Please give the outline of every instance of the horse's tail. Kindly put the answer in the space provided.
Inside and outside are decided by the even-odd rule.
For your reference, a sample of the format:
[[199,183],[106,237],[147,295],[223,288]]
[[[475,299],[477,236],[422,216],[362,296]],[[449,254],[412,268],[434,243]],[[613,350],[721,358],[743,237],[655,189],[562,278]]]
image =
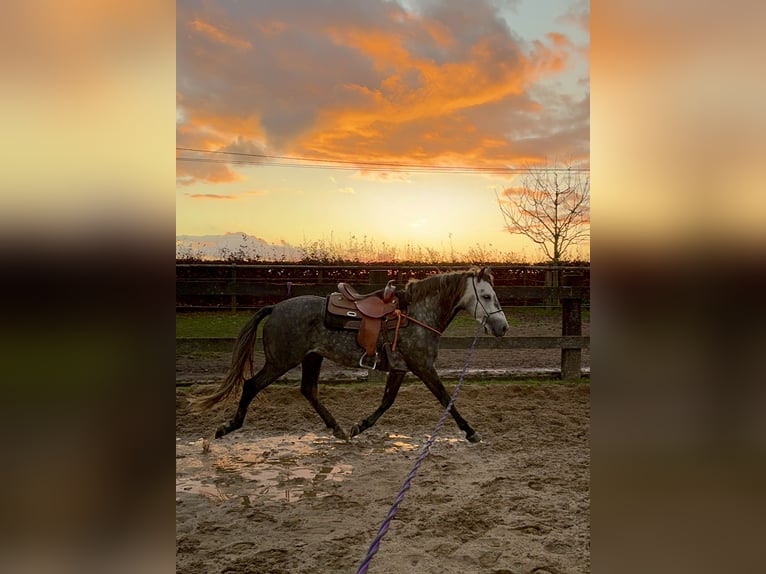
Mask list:
[[253,352],[259,323],[273,312],[274,305],[261,308],[243,327],[240,332],[235,344],[230,368],[224,380],[215,391],[208,395],[192,400],[194,406],[200,410],[206,410],[227,399],[236,391],[240,390],[248,372],[252,377],[253,369]]

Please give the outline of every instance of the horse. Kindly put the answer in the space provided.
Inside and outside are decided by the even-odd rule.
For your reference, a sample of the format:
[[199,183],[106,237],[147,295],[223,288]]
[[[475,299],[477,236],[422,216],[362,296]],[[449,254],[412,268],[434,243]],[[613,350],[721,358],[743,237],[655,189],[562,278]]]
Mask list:
[[[324,357],[341,366],[358,367],[360,350],[355,332],[328,328],[325,324],[326,298],[312,295],[297,296],[260,309],[243,327],[235,343],[230,368],[225,378],[215,391],[194,401],[198,409],[208,409],[241,391],[238,408],[231,419],[216,430],[215,437],[219,438],[241,427],[249,405],[256,395],[292,368],[302,365],[301,392],[337,439],[347,440],[370,428],[393,403],[407,372],[411,372],[423,382],[445,408],[449,405],[450,398],[434,366],[438,351],[440,336],[460,310],[467,310],[478,322],[483,323],[485,332],[500,338],[508,331],[508,323],[494,290],[492,272],[487,268],[472,267],[467,270],[448,272],[408,281],[403,290],[396,289],[394,293],[405,317],[412,319],[407,326],[397,330],[395,360],[379,369],[388,372],[381,404],[371,415],[353,426],[348,435],[318,398],[317,389],[321,364]],[[264,365],[253,375],[253,353],[259,324],[267,317],[263,330]],[[480,442],[480,436],[453,406],[450,413],[469,442]]]

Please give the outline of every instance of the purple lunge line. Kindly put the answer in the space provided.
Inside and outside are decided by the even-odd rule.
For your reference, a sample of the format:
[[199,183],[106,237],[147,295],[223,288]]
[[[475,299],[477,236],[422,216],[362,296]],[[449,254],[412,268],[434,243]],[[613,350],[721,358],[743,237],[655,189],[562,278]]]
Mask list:
[[373,557],[378,550],[381,540],[389,528],[392,520],[398,508],[418,471],[421,464],[428,454],[456,399],[460,388],[462,384],[480,332],[484,325],[486,318],[477,329],[457,385],[447,406],[430,437],[423,447],[413,467],[406,478],[397,496],[371,544],[364,559],[358,569],[356,574],[365,574]]

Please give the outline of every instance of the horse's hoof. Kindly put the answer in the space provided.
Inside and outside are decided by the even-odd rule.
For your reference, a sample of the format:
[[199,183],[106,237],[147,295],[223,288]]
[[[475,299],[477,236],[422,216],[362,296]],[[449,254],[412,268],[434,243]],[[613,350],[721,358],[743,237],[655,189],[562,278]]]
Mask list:
[[361,433],[361,431],[358,424],[355,424],[351,429],[350,433],[350,437],[353,437]]
[[217,429],[215,433],[215,437],[216,439],[220,438],[226,434],[227,432],[225,425],[222,425]]
[[333,435],[337,438],[341,440],[347,441],[350,439],[349,438],[345,432],[339,427],[333,430]]
[[476,443],[481,442],[481,437],[479,433],[474,431],[471,435],[466,435],[466,439],[470,442],[472,443]]

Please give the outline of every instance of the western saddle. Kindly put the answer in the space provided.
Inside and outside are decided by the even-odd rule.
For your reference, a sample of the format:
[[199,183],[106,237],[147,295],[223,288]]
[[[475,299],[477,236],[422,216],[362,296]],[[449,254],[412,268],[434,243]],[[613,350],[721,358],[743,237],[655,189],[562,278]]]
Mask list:
[[327,306],[327,313],[344,319],[339,328],[358,330],[357,342],[366,351],[362,355],[359,362],[360,367],[375,369],[378,363],[378,356],[377,347],[382,325],[390,320],[396,320],[395,312],[398,308],[398,300],[395,296],[396,289],[391,279],[383,288],[368,294],[360,294],[344,281],[338,284],[339,292],[328,295]]

